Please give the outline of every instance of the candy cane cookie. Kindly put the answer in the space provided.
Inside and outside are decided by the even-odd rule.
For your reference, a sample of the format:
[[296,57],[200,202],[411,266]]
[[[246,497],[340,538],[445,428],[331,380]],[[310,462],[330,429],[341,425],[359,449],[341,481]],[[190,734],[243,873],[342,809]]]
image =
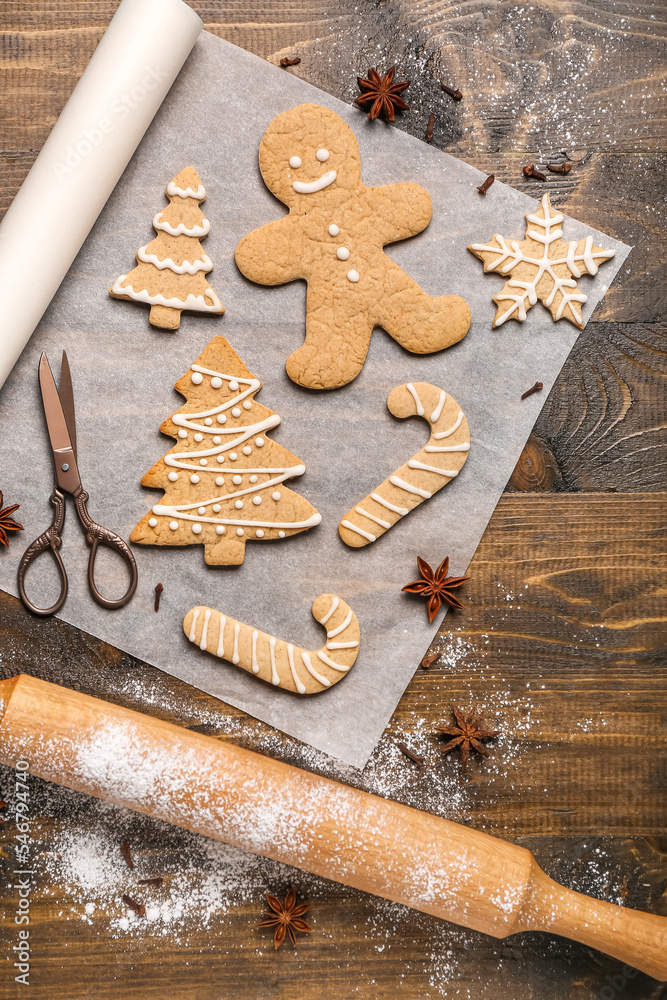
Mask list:
[[307,650],[258,630],[208,607],[199,606],[187,611],[182,627],[190,642],[220,658],[227,660],[266,682],[301,695],[318,693],[331,687],[344,677],[356,661],[360,643],[360,628],[356,615],[345,601],[333,594],[323,594],[316,598],[312,606],[312,615],[327,631],[327,642],[320,650]]
[[465,416],[454,399],[438,387],[428,383],[419,382],[404,384],[393,389],[388,396],[387,405],[392,414],[400,418],[418,415],[430,424],[431,434],[427,444],[363,500],[349,511],[339,524],[339,532],[343,541],[350,547],[362,547],[375,541],[404,516],[447,484],[458,475],[466,460],[470,446],[469,428]]

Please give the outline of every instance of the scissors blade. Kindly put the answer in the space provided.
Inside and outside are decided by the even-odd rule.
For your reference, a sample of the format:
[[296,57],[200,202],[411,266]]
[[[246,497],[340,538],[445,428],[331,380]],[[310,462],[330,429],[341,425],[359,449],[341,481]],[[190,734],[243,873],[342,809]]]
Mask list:
[[63,351],[62,356],[60,383],[58,391],[70,438],[75,457],[77,457],[76,423],[71,374],[66,351]]
[[39,382],[53,458],[57,485],[66,492],[73,493],[80,484],[74,451],[61,401],[46,354],[42,353],[39,365]]

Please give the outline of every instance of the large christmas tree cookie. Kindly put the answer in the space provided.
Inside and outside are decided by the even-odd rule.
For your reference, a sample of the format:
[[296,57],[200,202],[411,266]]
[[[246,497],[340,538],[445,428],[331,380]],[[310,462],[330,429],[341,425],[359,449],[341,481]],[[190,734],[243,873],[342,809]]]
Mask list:
[[205,313],[222,314],[225,310],[215,291],[209,284],[207,276],[213,269],[212,261],[204,252],[200,242],[209,232],[211,226],[198,205],[207,197],[205,189],[194,167],[187,167],[170,181],[165,190],[170,205],[152,218],[157,237],[136,252],[137,266],[128,274],[120,275],[109,290],[111,297],[141,302],[151,306],[149,320],[152,325],[170,331],[179,328],[181,311],[185,310]]
[[235,565],[244,562],[246,541],[283,539],[320,523],[321,516],[309,502],[285,486],[285,480],[305,473],[305,466],[291,453],[268,437],[266,433],[280,424],[280,417],[253,399],[263,383],[252,375],[224,338],[215,337],[185,375],[175,385],[188,402],[160,426],[162,432],[176,439],[176,445],[141,478],[143,486],[165,490],[165,495],[142,519],[129,536],[134,543],[160,545],[205,545],[205,561],[212,565]]
[[359,149],[353,132],[337,114],[324,107],[306,103],[281,114],[267,128],[260,146],[260,168],[266,185],[290,210],[288,215],[244,236],[236,250],[236,263],[246,277],[261,284],[275,285],[301,278],[308,282],[305,343],[286,360],[287,374],[297,383],[315,389],[333,388],[350,382],[361,372],[374,326],[380,326],[408,351],[424,355],[450,346],[464,337],[470,325],[470,308],[459,296],[430,297],[383,251],[384,246],[423,231],[433,215],[431,200],[425,189],[411,182],[368,188],[362,181]]

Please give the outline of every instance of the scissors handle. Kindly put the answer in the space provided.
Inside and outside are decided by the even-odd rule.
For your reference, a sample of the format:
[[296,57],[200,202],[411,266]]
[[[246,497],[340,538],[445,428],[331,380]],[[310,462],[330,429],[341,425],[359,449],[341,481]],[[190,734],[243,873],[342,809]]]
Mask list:
[[[138,576],[136,563],[130,548],[122,538],[110,530],[96,523],[90,516],[87,509],[88,494],[82,487],[73,494],[78,515],[86,533],[86,542],[91,548],[88,565],[88,586],[93,599],[101,606],[108,609],[117,609],[123,607],[130,601],[136,590]],[[109,600],[102,595],[97,588],[94,578],[94,569],[97,552],[100,545],[105,545],[118,553],[127,565],[130,573],[130,582],[127,590],[123,596],[116,600]]]
[[[51,526],[36,539],[31,544],[24,553],[19,564],[17,576],[19,594],[22,602],[27,609],[34,614],[41,616],[48,616],[57,612],[64,605],[68,591],[68,581],[63,562],[59,551],[62,543],[61,537],[65,516],[65,499],[63,493],[56,488],[49,498],[55,509]],[[25,589],[25,578],[29,567],[41,554],[47,550],[51,553],[56,565],[61,580],[61,592],[55,603],[50,607],[45,609],[39,608],[32,603],[27,596]]]

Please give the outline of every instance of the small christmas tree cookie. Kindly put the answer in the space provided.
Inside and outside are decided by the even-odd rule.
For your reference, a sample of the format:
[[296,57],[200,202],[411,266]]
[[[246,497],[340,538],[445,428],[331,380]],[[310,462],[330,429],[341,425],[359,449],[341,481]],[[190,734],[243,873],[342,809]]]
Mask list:
[[205,545],[205,561],[212,565],[240,565],[244,560],[246,541],[282,539],[320,523],[321,516],[309,502],[283,485],[286,479],[304,474],[305,466],[291,453],[268,437],[266,433],[280,424],[280,416],[253,400],[262,383],[252,375],[224,338],[215,337],[185,375],[175,385],[188,402],[161,425],[160,430],[176,439],[176,445],[145,474],[141,481],[144,486],[165,490],[165,495],[133,529],[130,538],[135,543],[159,545]]
[[136,252],[137,266],[128,274],[119,276],[108,292],[112,297],[145,303],[151,306],[149,320],[152,325],[170,331],[179,329],[181,310],[218,314],[224,314],[224,307],[205,276],[213,270],[213,264],[202,248],[200,241],[209,233],[210,225],[198,205],[207,197],[205,189],[194,167],[186,167],[167,185],[165,192],[170,202],[169,206],[155,215],[152,222],[158,236]]

